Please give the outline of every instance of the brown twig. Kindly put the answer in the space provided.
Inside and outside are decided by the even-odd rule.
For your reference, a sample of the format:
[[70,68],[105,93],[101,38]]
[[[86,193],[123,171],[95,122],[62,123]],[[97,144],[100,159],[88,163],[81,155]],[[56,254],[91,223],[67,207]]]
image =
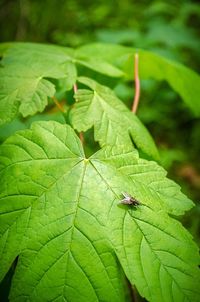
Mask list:
[[74,92],[75,94],[77,92],[78,88],[76,82],[73,86]]
[[140,84],[138,66],[139,68],[139,57],[137,53],[136,53],[134,57],[134,70],[135,86],[135,95],[132,107],[132,112],[136,113],[138,107],[140,95]]
[[82,143],[83,145],[84,143],[84,137],[83,132],[80,132],[79,135],[80,140]]
[[64,113],[66,112],[66,111],[61,105],[58,101],[54,95],[52,98],[52,99],[56,105],[59,109],[61,111]]

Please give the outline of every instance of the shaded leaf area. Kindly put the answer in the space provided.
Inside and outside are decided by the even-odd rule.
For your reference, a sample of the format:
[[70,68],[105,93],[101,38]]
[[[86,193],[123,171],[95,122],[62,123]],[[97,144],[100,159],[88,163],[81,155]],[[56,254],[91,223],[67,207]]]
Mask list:
[[[1,147],[0,163],[1,187],[0,203],[1,223],[0,257],[1,279],[5,275],[15,258],[19,255],[17,267],[12,282],[10,301],[92,301],[129,301],[124,272],[131,283],[135,284],[141,295],[150,301],[199,301],[198,251],[189,233],[175,220],[168,216],[165,210],[165,199],[149,188],[146,182],[130,176],[120,170],[129,156],[125,147],[120,157],[118,151],[107,148],[105,152],[100,151],[90,158],[86,159],[79,139],[70,127],[56,122],[38,122],[33,124],[30,130],[21,131],[10,137]],[[123,190],[140,200],[142,204],[137,209],[118,204]],[[130,156],[137,159],[136,153],[132,152]],[[135,169],[134,164],[132,174]]]
[[99,142],[101,146],[120,144],[125,144],[129,146],[133,146],[132,139],[135,145],[145,153],[155,159],[159,158],[158,152],[152,138],[147,130],[140,121],[135,114],[129,111],[127,107],[118,99],[111,89],[105,86],[99,84],[93,80],[85,77],[79,77],[78,81],[93,90],[80,89],[75,95],[76,103],[73,107],[70,113],[70,117],[73,127],[79,131],[85,131],[94,126],[94,132],[95,140]]
[[181,64],[174,61],[168,59],[157,54],[149,51],[116,45],[110,44],[93,43],[80,47],[78,51],[80,55],[84,56],[89,56],[104,61],[104,60],[116,66],[123,71],[128,79],[133,80],[134,60],[134,54],[137,53],[139,54],[139,74],[141,79],[152,78],[158,80],[163,80],[167,81],[174,91],[175,91],[179,94],[186,104],[193,112],[195,115],[200,116],[200,104],[198,96],[200,95],[200,77],[197,73]]

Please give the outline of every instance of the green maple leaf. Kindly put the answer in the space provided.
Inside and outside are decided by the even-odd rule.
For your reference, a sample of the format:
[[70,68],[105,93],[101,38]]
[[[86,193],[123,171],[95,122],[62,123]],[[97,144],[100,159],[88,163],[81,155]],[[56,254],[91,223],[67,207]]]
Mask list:
[[[199,301],[199,290],[198,251],[189,233],[175,220],[166,213],[166,199],[156,192],[156,185],[152,191],[145,180],[135,178],[135,163],[138,159],[137,153],[133,152],[122,146],[120,155],[118,149],[108,147],[98,152],[90,158],[86,159],[79,139],[69,126],[53,122],[38,122],[33,124],[30,130],[20,131],[5,141],[0,148],[0,180],[2,189],[0,195],[0,234],[0,254],[1,280],[17,256],[18,261],[11,288],[10,301],[95,301],[129,301],[124,273],[132,284],[136,286],[141,295],[150,301]],[[137,208],[119,205],[122,191],[126,191],[142,203]],[[123,162],[131,162],[132,167],[127,174],[123,168]],[[187,205],[187,201],[179,194],[180,199]],[[139,170],[143,170],[141,164]]]
[[4,56],[1,62],[0,73],[1,80],[0,87],[0,124],[11,121],[19,111],[24,117],[43,111],[48,102],[48,97],[52,97],[55,93],[55,88],[50,79],[56,79],[62,87],[62,91],[70,90],[75,82],[77,77],[77,65],[81,65],[96,71],[112,77],[125,77],[132,80],[133,72],[133,57],[136,52],[139,52],[140,61],[139,66],[140,78],[147,78],[152,77],[158,80],[167,80],[174,90],[178,92],[195,114],[198,115],[200,111],[199,102],[197,96],[200,92],[200,78],[196,73],[178,63],[174,62],[152,53],[142,50],[138,51],[134,49],[115,45],[101,44],[93,44],[78,48],[77,50],[59,46],[30,43],[2,43],[0,46],[0,53]]
[[145,79],[152,78],[158,80],[166,80],[172,88],[179,94],[186,104],[193,112],[195,115],[200,116],[200,104],[199,100],[200,90],[200,77],[197,73],[181,64],[161,56],[152,52],[140,49],[136,49],[112,44],[94,43],[83,46],[78,49],[78,55],[81,56],[95,59],[100,63],[100,61],[114,65],[124,73],[127,79],[133,80],[133,71],[134,57],[135,53],[139,53],[139,75],[141,79]]
[[99,141],[100,146],[120,144],[133,145],[132,139],[137,147],[150,156],[158,160],[158,152],[152,138],[146,129],[137,117],[136,115],[129,111],[127,107],[121,102],[109,88],[101,85],[91,79],[83,77],[79,77],[77,80],[93,90],[79,90],[75,96],[77,102],[73,107],[70,114],[71,122],[78,131],[85,131],[93,126],[94,126],[94,132],[95,140]]
[[117,77],[124,75],[123,71],[108,62],[103,62],[96,59],[90,58],[83,56],[76,51],[70,48],[52,45],[47,45],[32,43],[2,43],[0,46],[0,52],[4,56],[1,62],[0,75],[1,79],[0,88],[0,124],[3,124],[13,119],[18,112],[22,114],[24,117],[35,114],[37,112],[42,112],[48,103],[48,97],[52,97],[55,93],[55,88],[50,79],[57,79],[62,87],[62,91],[71,90],[76,80],[77,74],[77,65],[81,65],[107,75]]
[[13,45],[5,52],[0,70],[1,83],[0,84],[0,125],[13,119],[19,111],[24,117],[35,114],[37,112],[42,112],[48,103],[48,97],[52,97],[55,93],[55,88],[53,83],[48,79],[63,79],[65,84],[66,90],[71,89],[76,79],[76,69],[74,65],[71,61],[71,53],[69,49],[60,47],[33,44],[29,43],[18,43]]

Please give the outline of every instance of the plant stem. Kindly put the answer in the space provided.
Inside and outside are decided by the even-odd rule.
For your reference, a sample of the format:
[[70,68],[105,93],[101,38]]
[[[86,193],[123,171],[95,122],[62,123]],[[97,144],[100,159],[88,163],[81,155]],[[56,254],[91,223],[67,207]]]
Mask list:
[[52,99],[56,105],[59,109],[61,111],[64,113],[66,112],[66,111],[61,105],[58,101],[54,95],[52,98]]
[[140,95],[140,84],[138,68],[139,66],[139,57],[137,52],[134,57],[134,71],[135,87],[135,95],[132,107],[132,112],[136,113],[138,107]]
[[[84,137],[83,132],[80,132],[79,135],[80,141],[81,139],[82,144],[84,144]],[[76,82],[73,87],[74,91],[74,93],[76,93],[78,89]]]
[[73,86],[74,92],[75,94],[77,92],[78,88],[76,82]]
[[80,132],[79,135],[80,140],[82,143],[83,145],[84,143],[84,137],[83,132]]

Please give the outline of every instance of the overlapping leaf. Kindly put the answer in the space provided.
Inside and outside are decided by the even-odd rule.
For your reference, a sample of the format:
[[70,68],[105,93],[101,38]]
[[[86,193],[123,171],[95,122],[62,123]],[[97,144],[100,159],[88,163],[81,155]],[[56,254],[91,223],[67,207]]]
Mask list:
[[[80,142],[73,130],[69,126],[59,124],[55,122],[34,123],[30,130],[22,131],[11,137],[1,146],[0,165],[1,186],[0,205],[1,221],[0,228],[1,278],[3,277],[16,257],[19,255],[17,267],[12,283],[10,301],[75,301],[129,301],[124,285],[124,275],[120,266],[119,261],[124,271],[131,283],[135,284],[141,295],[146,297],[150,301],[199,301],[198,283],[199,275],[197,267],[198,261],[198,252],[188,232],[176,221],[168,216],[165,211],[165,197],[162,205],[162,194],[155,194],[156,187],[152,191],[146,182],[127,175],[116,162],[129,162],[131,155],[133,162],[137,159],[136,153],[127,154],[126,148],[119,158],[119,150],[107,148],[105,152],[100,151],[89,159],[85,158]],[[127,191],[143,203],[137,209],[118,205],[122,191]],[[133,164],[132,168],[134,173],[135,168]]]
[[85,131],[93,126],[94,126],[94,131],[95,139],[100,142],[100,146],[120,144],[132,145],[132,139],[137,147],[150,156],[158,160],[158,153],[152,138],[146,129],[135,114],[131,113],[126,107],[114,94],[110,89],[97,83],[93,80],[81,77],[77,80],[93,90],[79,90],[75,97],[77,101],[71,111],[71,121],[74,127],[79,131]]
[[66,90],[71,88],[76,79],[76,70],[74,65],[71,61],[71,53],[69,49],[54,46],[50,46],[25,43],[13,45],[5,52],[0,70],[0,75],[1,79],[0,86],[0,124],[11,121],[18,111],[24,116],[32,115],[39,111],[39,112],[43,111],[48,102],[48,97],[52,97],[54,95],[55,91],[54,85],[49,81],[49,78],[65,80]]
[[[121,77],[125,75],[132,79],[133,73],[133,56],[136,51],[135,49],[114,45],[102,44],[95,44],[87,45],[76,50],[52,45],[46,45],[30,43],[3,43],[1,46],[1,52],[3,55],[2,65],[0,69],[0,75],[1,79],[0,88],[0,125],[9,121],[19,112],[24,116],[30,115],[43,111],[47,104],[48,98],[53,96],[55,92],[54,86],[49,79],[55,79],[62,80],[63,90],[71,89],[76,79],[76,65],[81,65],[112,77]],[[167,80],[174,90],[178,92],[195,114],[199,115],[200,111],[199,101],[197,96],[200,94],[200,78],[196,73],[178,63],[166,59],[150,52],[139,50],[140,62],[140,78],[147,78],[152,77],[158,80]]]
[[30,43],[2,43],[0,51],[3,56],[2,65],[0,69],[0,75],[1,79],[0,88],[0,125],[13,119],[19,111],[24,116],[32,115],[39,111],[39,112],[43,111],[48,102],[48,97],[52,97],[55,92],[55,88],[49,79],[58,79],[62,84],[62,91],[70,90],[75,82],[77,74],[76,65],[82,65],[99,72],[108,74],[109,76],[118,77],[123,75],[123,72],[112,64],[108,62],[100,60],[98,64],[98,60],[80,55],[70,48],[51,45],[47,45]]
[[199,116],[200,114],[200,104],[199,100],[200,90],[200,76],[196,73],[190,69],[181,64],[160,56],[152,52],[143,50],[125,47],[119,45],[95,43],[93,44],[87,45],[80,47],[78,51],[80,56],[86,56],[94,58],[99,61],[102,60],[110,63],[122,70],[126,75],[129,79],[133,79],[133,69],[134,55],[136,52],[139,53],[139,73],[141,79],[152,78],[159,80],[166,80],[170,85],[182,98],[185,102],[188,107],[193,111],[193,113]]

